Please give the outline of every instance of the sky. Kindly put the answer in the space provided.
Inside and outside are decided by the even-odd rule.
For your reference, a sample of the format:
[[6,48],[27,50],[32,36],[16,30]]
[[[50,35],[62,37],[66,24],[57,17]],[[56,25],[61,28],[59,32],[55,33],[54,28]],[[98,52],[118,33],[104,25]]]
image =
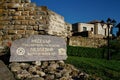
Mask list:
[[[83,22],[88,22],[94,20],[102,20],[106,21],[107,19],[108,18],[115,19],[118,25],[119,22],[120,24],[120,0],[30,0],[33,2],[37,4],[37,6],[47,6],[48,8],[49,9],[63,16],[66,22],[70,23]],[[116,29],[115,30],[116,32]]]

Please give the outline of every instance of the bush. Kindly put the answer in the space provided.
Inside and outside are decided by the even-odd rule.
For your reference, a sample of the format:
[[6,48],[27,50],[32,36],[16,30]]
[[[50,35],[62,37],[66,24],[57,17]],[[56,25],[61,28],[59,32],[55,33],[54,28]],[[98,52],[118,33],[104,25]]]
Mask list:
[[103,54],[107,51],[103,48],[93,48],[83,47],[71,46],[67,46],[67,54],[70,56],[77,56],[82,57],[95,58],[104,58],[105,54]]

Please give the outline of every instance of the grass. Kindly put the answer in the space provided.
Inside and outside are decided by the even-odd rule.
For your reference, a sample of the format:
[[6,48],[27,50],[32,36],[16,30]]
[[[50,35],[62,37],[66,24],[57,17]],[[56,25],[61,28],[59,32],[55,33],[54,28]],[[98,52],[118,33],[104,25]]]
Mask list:
[[72,64],[78,68],[79,69],[93,76],[101,77],[103,80],[120,80],[120,61],[111,60],[107,61],[109,60],[100,59],[90,58],[77,57],[73,56],[69,56],[67,60],[65,61],[68,63]]

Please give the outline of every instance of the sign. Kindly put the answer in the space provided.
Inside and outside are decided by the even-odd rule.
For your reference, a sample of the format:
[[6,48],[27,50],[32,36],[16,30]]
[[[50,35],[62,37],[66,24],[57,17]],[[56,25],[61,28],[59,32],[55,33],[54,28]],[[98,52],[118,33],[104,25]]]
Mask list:
[[11,53],[10,62],[14,62],[14,61],[18,62],[29,61],[40,61],[55,60],[65,60],[67,58],[66,51],[66,43],[64,39],[59,37],[54,36],[42,35],[34,35],[28,38],[21,38],[23,39],[16,40],[13,42],[10,51],[11,49]]

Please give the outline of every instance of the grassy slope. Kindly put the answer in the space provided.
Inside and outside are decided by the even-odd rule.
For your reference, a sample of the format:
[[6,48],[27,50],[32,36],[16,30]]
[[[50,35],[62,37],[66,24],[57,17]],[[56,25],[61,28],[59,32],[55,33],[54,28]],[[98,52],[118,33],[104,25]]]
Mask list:
[[94,76],[100,77],[105,80],[119,80],[120,78],[120,61],[116,61],[112,60],[108,61],[107,60],[99,59],[87,58],[77,57],[69,56],[66,62],[74,65],[83,71]]

